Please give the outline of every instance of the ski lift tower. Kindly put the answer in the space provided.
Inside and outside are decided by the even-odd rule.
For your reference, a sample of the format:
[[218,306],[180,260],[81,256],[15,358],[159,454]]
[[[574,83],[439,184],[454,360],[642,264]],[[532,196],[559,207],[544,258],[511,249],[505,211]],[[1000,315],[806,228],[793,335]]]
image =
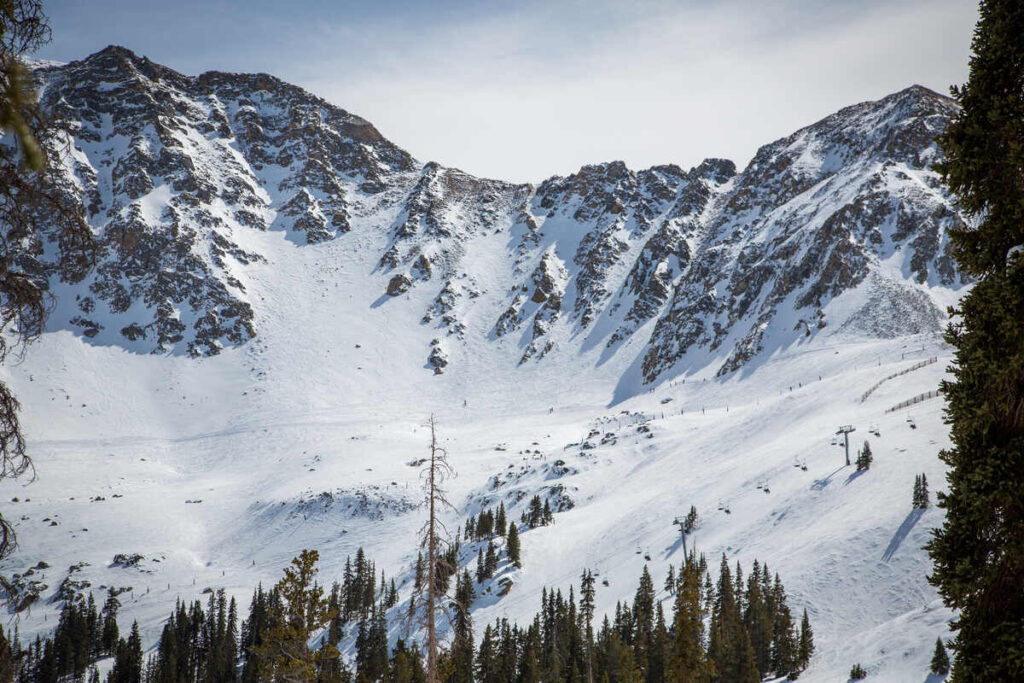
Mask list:
[[845,425],[839,427],[836,433],[837,435],[842,434],[844,438],[846,465],[850,466],[849,449],[849,439],[848,437],[849,433],[855,431],[855,427],[851,425]]
[[677,517],[673,520],[673,524],[678,526],[680,531],[684,558],[684,562],[687,554],[686,543],[686,538],[687,532],[685,528],[685,522],[684,518]]

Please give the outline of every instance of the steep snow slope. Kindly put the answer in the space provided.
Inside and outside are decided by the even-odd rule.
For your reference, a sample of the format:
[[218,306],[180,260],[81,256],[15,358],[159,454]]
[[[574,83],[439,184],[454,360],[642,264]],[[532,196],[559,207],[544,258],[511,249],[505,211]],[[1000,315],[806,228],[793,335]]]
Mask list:
[[[575,504],[550,526],[523,533],[524,569],[501,571],[515,582],[507,597],[481,596],[474,617],[479,626],[499,615],[525,619],[537,609],[541,586],[576,584],[582,568],[594,568],[610,584],[597,592],[602,611],[631,595],[647,554],[659,586],[669,563],[682,560],[673,517],[694,504],[704,518],[695,541],[712,558],[723,551],[747,564],[757,556],[782,574],[795,604],[810,609],[820,649],[806,680],[836,680],[856,659],[889,681],[920,680],[933,642],[949,617],[924,579],[929,565],[921,546],[941,515],[931,508],[920,519],[909,513],[913,475],[924,470],[936,488],[942,479],[936,451],[946,443],[939,399],[889,415],[885,408],[935,387],[949,356],[933,337],[804,346],[777,354],[746,377],[716,378],[713,369],[605,409],[623,363],[588,368],[599,349],[553,381],[548,370],[515,364],[485,339],[471,339],[465,361],[439,377],[426,372],[408,331],[425,340],[431,332],[414,324],[414,305],[405,319],[374,305],[378,292],[354,288],[352,278],[372,266],[334,242],[309,252],[270,232],[260,248],[280,255],[255,268],[251,292],[265,307],[264,333],[249,345],[203,359],[132,354],[119,348],[88,345],[66,331],[47,335],[8,376],[21,399],[40,478],[26,487],[5,482],[6,512],[18,520],[23,547],[2,569],[7,576],[46,561],[51,567],[33,575],[47,585],[40,603],[12,618],[25,636],[51,627],[59,604],[52,597],[73,564],[89,562],[70,578],[101,586],[133,586],[124,616],[139,618],[150,644],[174,601],[222,586],[245,603],[256,581],[273,582],[290,557],[303,547],[320,548],[324,578],[338,577],[345,557],[361,545],[389,574],[408,580],[419,524],[417,470],[406,464],[426,454],[425,417],[435,411],[458,473],[450,495],[465,516],[502,497],[518,519],[517,490],[532,495],[560,485]],[[869,437],[877,459],[871,471],[856,477],[829,438],[841,422],[857,425],[854,444]],[[940,362],[884,383],[861,405],[859,396],[880,378],[936,353]],[[116,553],[144,555],[138,568],[111,566]],[[495,491],[491,478],[517,474]],[[596,427],[592,450],[579,447]],[[864,433],[877,424],[881,438]]]
[[[796,606],[810,610],[820,652],[802,680],[838,680],[859,660],[881,681],[919,681],[949,615],[926,582],[927,558],[921,547],[941,517],[936,509],[910,514],[913,474],[924,471],[937,489],[943,473],[936,454],[947,442],[939,398],[890,414],[886,408],[936,387],[950,356],[935,334],[964,285],[949,267],[944,230],[959,220],[928,167],[936,152],[930,137],[953,112],[948,100],[919,88],[853,107],[764,148],[741,174],[725,160],[634,171],[615,161],[532,186],[477,179],[437,164],[420,165],[360,119],[270,77],[219,74],[187,78],[116,47],[88,59],[42,71],[46,100],[80,120],[67,189],[81,199],[106,250],[98,271],[83,282],[46,264],[45,244],[35,256],[59,300],[52,331],[4,374],[20,398],[39,477],[33,484],[3,482],[4,513],[18,522],[22,549],[0,568],[6,577],[48,562],[26,578],[46,585],[33,608],[11,615],[24,637],[53,627],[59,587],[133,586],[124,616],[139,618],[149,645],[174,602],[222,586],[246,604],[256,582],[271,583],[300,548],[320,548],[324,579],[338,577],[345,557],[362,545],[387,573],[408,580],[420,513],[414,461],[426,455],[425,418],[435,412],[458,474],[450,492],[463,517],[502,497],[518,519],[526,494],[573,502],[550,526],[523,533],[524,568],[500,570],[515,583],[507,596],[483,595],[473,615],[478,627],[497,616],[525,619],[537,609],[542,585],[566,587],[587,567],[600,571],[599,610],[630,596],[645,560],[660,587],[669,563],[682,561],[673,518],[695,504],[704,519],[695,541],[711,559],[724,552],[748,565],[756,556],[780,572]],[[855,475],[829,440],[839,424],[855,424],[855,445],[869,437],[876,459],[869,473]],[[880,379],[932,355],[938,362],[884,383],[862,404],[859,396]],[[137,567],[112,566],[116,553],[144,555]]]

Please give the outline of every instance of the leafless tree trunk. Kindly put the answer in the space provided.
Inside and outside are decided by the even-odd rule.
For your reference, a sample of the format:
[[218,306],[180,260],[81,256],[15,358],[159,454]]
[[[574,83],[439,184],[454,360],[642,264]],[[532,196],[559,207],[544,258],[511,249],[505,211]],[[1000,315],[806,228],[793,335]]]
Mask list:
[[[443,612],[451,622],[451,617],[444,602],[446,594],[441,588],[439,576],[450,576],[455,570],[443,555],[449,546],[447,538],[448,530],[438,516],[444,507],[455,509],[447,499],[443,483],[456,474],[447,461],[447,451],[438,445],[435,420],[432,414],[429,423],[431,432],[430,457],[421,472],[428,518],[421,532],[422,536],[421,545],[427,551],[426,566],[426,598],[420,623],[427,631],[427,683],[438,683],[439,644],[437,633],[437,612]],[[414,595],[413,600],[420,596]]]

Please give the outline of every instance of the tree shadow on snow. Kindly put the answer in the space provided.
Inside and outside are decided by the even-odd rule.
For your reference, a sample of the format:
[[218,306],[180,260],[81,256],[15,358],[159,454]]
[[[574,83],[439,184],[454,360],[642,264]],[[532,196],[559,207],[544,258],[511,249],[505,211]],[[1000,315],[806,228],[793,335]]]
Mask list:
[[943,675],[938,675],[929,673],[924,683],[942,683],[947,680],[949,674]]
[[856,479],[864,474],[868,470],[857,470],[849,475],[845,482],[844,481],[844,486],[848,485]]
[[903,541],[923,515],[925,511],[923,508],[916,508],[911,511],[897,530],[891,540],[882,557],[882,560],[888,562],[899,548]]

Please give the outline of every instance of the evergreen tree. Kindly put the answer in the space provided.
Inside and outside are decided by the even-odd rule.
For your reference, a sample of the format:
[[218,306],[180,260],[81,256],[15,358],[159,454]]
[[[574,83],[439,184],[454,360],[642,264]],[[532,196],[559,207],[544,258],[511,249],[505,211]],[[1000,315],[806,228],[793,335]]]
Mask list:
[[949,673],[950,665],[950,661],[947,653],[941,638],[937,638],[933,655],[930,666],[931,673],[938,676],[944,676]]
[[867,674],[863,668],[858,662],[851,667],[849,679],[854,681],[859,680],[866,678]]
[[928,546],[934,565],[931,577],[946,605],[956,611],[952,681],[1024,680],[1024,554],[1020,531],[1024,526],[1024,506],[1020,505],[1024,474],[1024,259],[1020,248],[1024,243],[1024,40],[1024,5],[1018,0],[983,0],[973,40],[968,83],[952,91],[961,109],[939,140],[946,159],[937,167],[962,209],[977,218],[977,225],[961,224],[948,231],[961,272],[978,280],[959,304],[958,314],[947,330],[946,339],[955,349],[953,380],[942,383],[954,447],[940,454],[947,466],[948,493],[938,496],[946,518]]
[[680,571],[679,587],[674,597],[672,639],[667,664],[669,681],[690,681],[694,683],[704,683],[709,680],[710,672],[704,646],[704,617],[706,613],[702,606],[700,572],[692,554],[687,560]]
[[647,660],[647,683],[664,683],[669,649],[669,636],[662,606],[660,602],[656,605],[655,614],[655,623],[650,642]]
[[14,643],[8,638],[9,633],[5,635],[2,629],[0,629],[0,681],[7,682],[14,681],[17,670],[15,659],[20,655]]
[[495,523],[495,533],[500,536],[504,537],[506,534],[506,529],[507,525],[505,508],[503,502],[500,503]]
[[452,683],[472,683],[474,672],[474,642],[472,620],[470,611],[475,597],[475,593],[468,571],[464,570],[463,574],[457,581],[452,609],[454,613],[453,626],[454,637],[451,649],[451,663],[453,667],[453,673],[447,679]]
[[652,640],[655,623],[654,605],[655,591],[652,578],[646,565],[644,565],[634,598],[632,619],[633,627],[633,634],[632,643],[636,657],[636,664],[642,674],[646,675],[649,670],[649,660],[651,653]]
[[762,570],[759,562],[755,560],[748,581],[746,591],[746,610],[744,614],[744,623],[750,638],[754,654],[755,663],[760,673],[764,674],[771,671],[772,638],[775,617],[774,613],[773,600],[771,594],[763,589],[764,580],[762,576]]
[[409,648],[403,639],[399,639],[396,643],[389,662],[388,670],[389,682],[394,683],[425,683],[426,677],[419,651],[416,647]]
[[497,568],[497,550],[492,540],[489,539],[484,557],[485,578],[492,578]]
[[698,514],[695,506],[692,505],[684,521],[684,533],[688,534],[695,530],[698,524]]
[[137,622],[133,622],[132,628],[128,640],[120,639],[116,648],[116,653],[113,667],[107,679],[108,683],[142,683],[142,659],[141,640],[138,630]]
[[873,460],[873,458],[869,443],[866,439],[864,445],[857,457],[856,462],[857,470],[860,471],[868,470]]
[[926,476],[923,472],[922,474],[916,475],[913,493],[913,507],[917,509],[923,509],[929,507],[929,495]]
[[676,588],[676,580],[674,566],[670,563],[664,586],[665,592],[672,596],[675,592]]
[[521,567],[521,555],[519,535],[516,523],[510,522],[508,528],[508,532],[506,542],[506,551],[509,561],[517,568]]
[[586,662],[587,682],[592,683],[593,679],[593,621],[595,606],[595,580],[592,572],[588,569],[584,571],[581,577],[580,608],[580,619],[584,630],[583,634]]
[[315,550],[303,550],[284,571],[285,575],[275,587],[282,600],[281,620],[266,632],[260,645],[253,648],[253,652],[259,661],[259,673],[262,678],[273,680],[302,681],[316,681],[318,668],[325,660],[337,658],[339,654],[336,648],[326,643],[315,651],[308,648],[308,640],[313,632],[327,625],[333,616],[323,595],[323,588],[315,584],[316,566],[320,554]]
[[797,665],[800,670],[805,669],[808,665],[814,650],[813,633],[806,608],[804,609],[800,628],[800,633],[797,658]]
[[476,681],[483,683],[498,683],[502,680],[498,675],[498,658],[493,628],[489,624],[484,631],[475,662]]
[[726,557],[723,552],[716,595],[711,619],[708,652],[712,663],[713,679],[716,683],[759,683],[760,677],[754,661],[753,651],[748,634],[742,623],[740,608],[735,595],[733,580]]

